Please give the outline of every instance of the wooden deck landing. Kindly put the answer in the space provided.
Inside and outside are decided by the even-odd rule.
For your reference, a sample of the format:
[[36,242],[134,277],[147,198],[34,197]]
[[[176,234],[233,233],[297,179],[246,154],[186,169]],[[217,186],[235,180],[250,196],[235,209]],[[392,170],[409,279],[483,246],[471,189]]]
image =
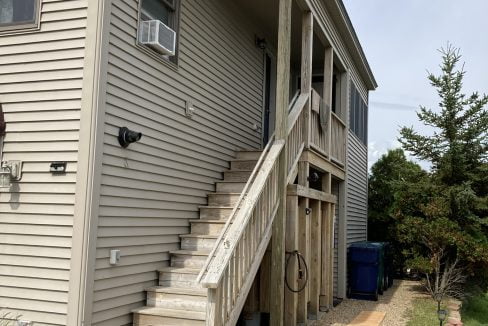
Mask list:
[[363,311],[347,326],[380,326],[385,318],[386,314],[385,312],[373,311]]

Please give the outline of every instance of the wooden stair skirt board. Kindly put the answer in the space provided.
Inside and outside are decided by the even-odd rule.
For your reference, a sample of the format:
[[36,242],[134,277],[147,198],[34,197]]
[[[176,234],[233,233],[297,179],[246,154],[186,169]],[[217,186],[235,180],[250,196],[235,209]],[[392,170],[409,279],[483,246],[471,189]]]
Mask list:
[[363,311],[347,326],[378,326],[382,325],[382,323],[386,315],[386,312],[372,311]]
[[238,152],[236,159],[231,161],[231,170],[224,172],[224,179],[216,182],[216,192],[208,194],[208,206],[200,206],[200,219],[190,220],[191,233],[180,236],[181,250],[170,251],[170,266],[159,270],[159,285],[146,289],[146,306],[138,309],[133,310],[133,324],[137,326],[176,325],[180,326],[193,325],[205,325],[207,298],[207,289],[201,287],[196,281],[198,275],[215,243],[246,183],[262,152],[251,150]]

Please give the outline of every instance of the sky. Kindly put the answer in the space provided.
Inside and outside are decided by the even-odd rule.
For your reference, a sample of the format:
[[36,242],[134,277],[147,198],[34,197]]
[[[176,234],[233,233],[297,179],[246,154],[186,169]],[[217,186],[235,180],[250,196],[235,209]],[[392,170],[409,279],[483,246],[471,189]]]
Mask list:
[[[462,59],[466,73],[464,89],[467,94],[477,91],[488,94],[488,0],[343,0],[362,46],[379,86],[375,91],[369,93],[369,167],[390,148],[399,147],[398,139],[400,126],[411,126],[426,133],[430,132],[418,120],[415,112],[423,105],[434,109],[438,108],[438,98],[434,89],[430,85],[427,79],[428,71],[438,74],[442,55],[436,50],[446,46],[448,42],[461,49]],[[419,162],[425,168],[429,167],[425,162]]]

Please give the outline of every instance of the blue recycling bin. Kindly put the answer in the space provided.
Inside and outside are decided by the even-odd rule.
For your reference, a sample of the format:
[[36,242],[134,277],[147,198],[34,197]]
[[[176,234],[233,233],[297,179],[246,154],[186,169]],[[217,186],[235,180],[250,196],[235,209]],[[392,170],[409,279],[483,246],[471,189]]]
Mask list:
[[375,300],[378,300],[378,295],[383,293],[384,275],[384,244],[376,242],[359,242],[351,245],[348,250],[348,297],[358,298],[371,297]]

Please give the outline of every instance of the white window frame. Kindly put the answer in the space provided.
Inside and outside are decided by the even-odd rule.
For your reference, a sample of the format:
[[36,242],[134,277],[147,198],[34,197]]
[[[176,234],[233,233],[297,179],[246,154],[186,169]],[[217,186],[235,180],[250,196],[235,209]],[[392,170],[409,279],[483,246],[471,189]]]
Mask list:
[[41,14],[42,0],[34,0],[34,8],[35,12],[34,17],[34,22],[30,23],[25,23],[25,22],[5,24],[0,24],[0,34],[19,32],[32,31],[40,29],[40,18]]
[[153,18],[149,13],[143,12],[142,5],[143,0],[139,0],[138,7],[138,13],[136,42],[136,46],[147,54],[158,60],[169,67],[177,70],[178,66],[179,48],[179,32],[180,20],[181,0],[158,0],[163,2],[174,11],[171,23],[169,27],[173,29],[176,33],[176,50],[174,56],[161,55],[149,47],[143,44],[139,40],[139,29],[142,21],[141,16],[144,15],[148,17]]

